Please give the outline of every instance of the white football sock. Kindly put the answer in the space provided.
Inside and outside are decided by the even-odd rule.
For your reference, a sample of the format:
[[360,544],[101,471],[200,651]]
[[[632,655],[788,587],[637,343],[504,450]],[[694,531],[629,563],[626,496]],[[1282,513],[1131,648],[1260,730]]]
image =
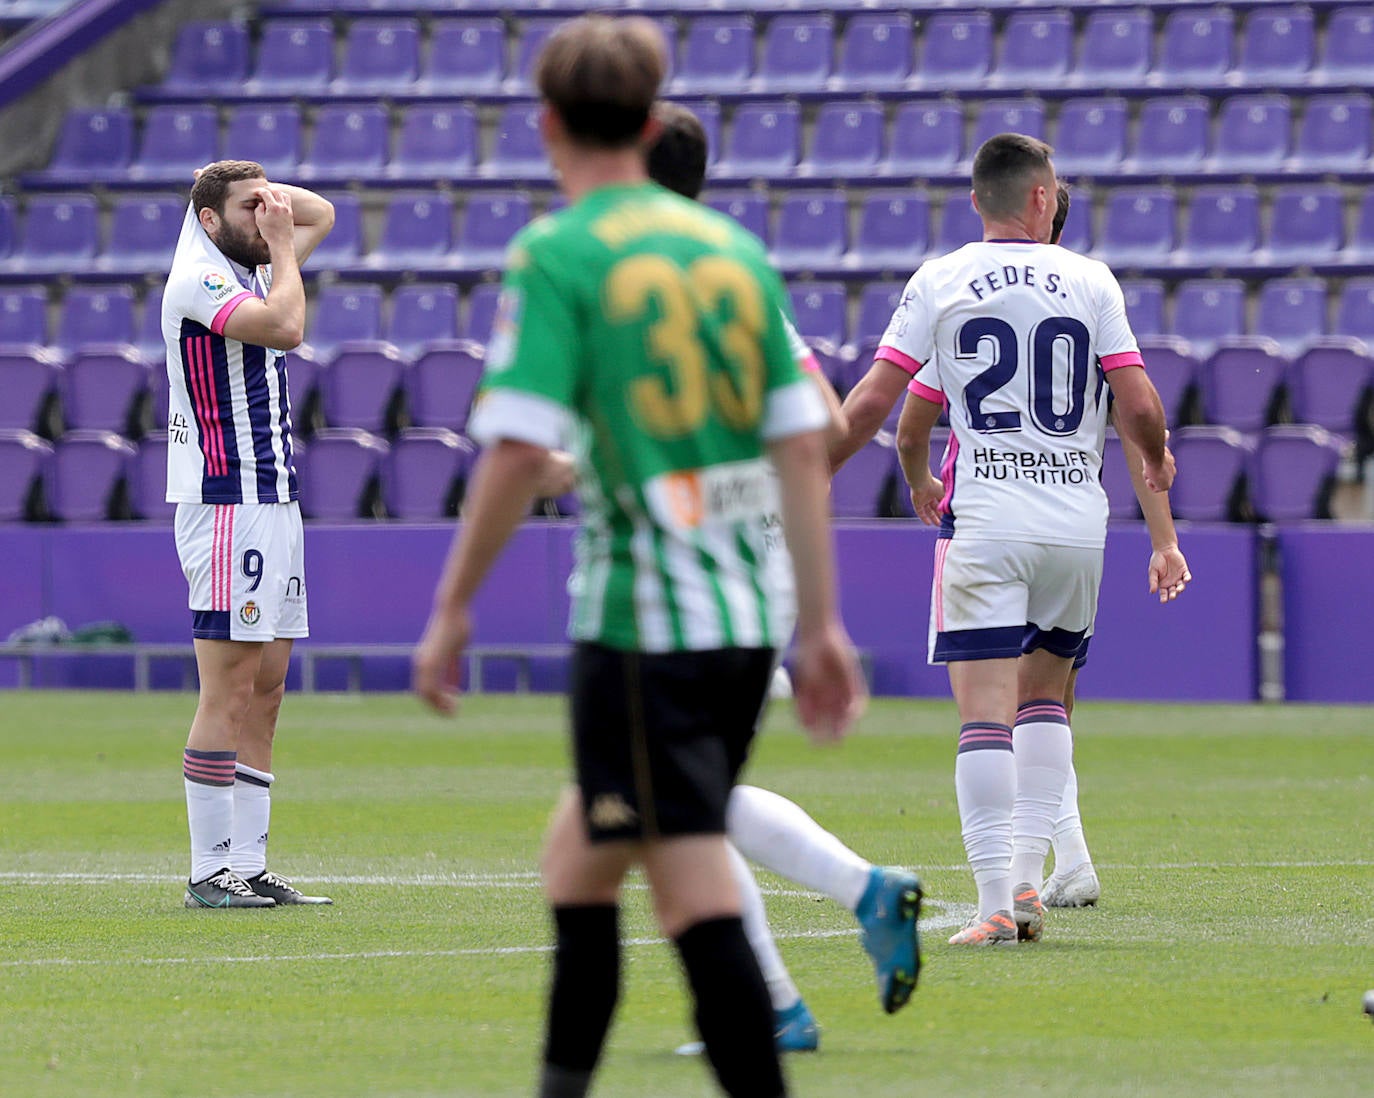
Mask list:
[[1016,792],[1016,762],[1013,756],[1011,729],[1001,724],[980,722],[962,725],[960,736],[960,746],[956,761],[955,783],[964,845],[978,890],[978,915],[984,920],[997,912],[1012,910],[1012,815]]
[[763,975],[774,1011],[780,1011],[792,1006],[800,1000],[800,993],[783,962],[768,924],[763,898],[749,866],[739,852],[727,843],[732,869],[741,899],[741,915],[745,933]]
[[1065,785],[1072,758],[1072,737],[1063,705],[1049,700],[1037,700],[1020,705],[1013,736],[1017,786],[1013,821],[1014,847],[1012,874],[1014,883],[1028,882],[1039,888],[1043,881],[1044,865],[1064,796]]
[[1076,771],[1071,762],[1067,777],[1063,799],[1053,832],[1054,871],[1058,874],[1067,874],[1080,865],[1091,862],[1091,856],[1086,844],[1078,802],[1078,787]]
[[237,763],[236,778],[233,788],[234,809],[233,838],[231,852],[231,869],[245,879],[259,875],[265,869],[270,817],[270,787],[274,779],[274,775]]
[[234,781],[235,751],[202,751],[186,748],[183,757],[183,770],[191,851],[190,882],[202,882],[231,864],[231,844],[234,815]]
[[851,911],[855,910],[865,891],[873,867],[820,825],[795,803],[775,793],[754,786],[738,785],[732,790],[727,806],[727,830],[729,839],[745,857],[802,886],[825,894]]

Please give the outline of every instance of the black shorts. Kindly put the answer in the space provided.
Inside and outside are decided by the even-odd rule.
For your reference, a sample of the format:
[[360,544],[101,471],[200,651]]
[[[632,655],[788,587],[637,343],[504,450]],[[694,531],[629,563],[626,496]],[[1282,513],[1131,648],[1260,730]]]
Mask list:
[[575,767],[590,838],[593,842],[697,834],[724,834],[726,802],[749,751],[771,678],[774,656],[772,649],[729,649],[651,654],[618,650],[591,643],[578,643],[573,653],[571,699]]

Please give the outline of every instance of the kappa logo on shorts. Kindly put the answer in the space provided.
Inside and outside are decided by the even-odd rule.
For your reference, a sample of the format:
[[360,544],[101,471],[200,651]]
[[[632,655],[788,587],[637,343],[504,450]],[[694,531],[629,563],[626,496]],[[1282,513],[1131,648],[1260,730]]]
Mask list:
[[242,606],[239,612],[240,620],[246,625],[251,626],[257,624],[261,616],[261,611],[256,602],[250,600]]
[[638,819],[637,814],[619,793],[599,794],[593,801],[588,814],[589,822],[595,827],[602,830],[611,830],[634,825]]

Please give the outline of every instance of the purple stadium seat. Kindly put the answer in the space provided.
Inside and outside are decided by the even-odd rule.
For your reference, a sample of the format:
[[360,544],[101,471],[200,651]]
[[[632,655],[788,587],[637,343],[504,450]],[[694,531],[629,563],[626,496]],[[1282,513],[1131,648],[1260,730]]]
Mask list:
[[17,230],[18,215],[15,199],[10,196],[0,196],[0,260],[9,257],[14,249],[18,235]]
[[790,176],[799,160],[801,123],[800,110],[796,104],[783,102],[755,102],[741,105],[735,111],[722,159],[717,165],[715,174],[724,176],[778,178]]
[[360,94],[396,91],[414,83],[419,75],[419,27],[414,19],[356,19],[348,25],[340,72],[333,84],[333,90],[342,94]]
[[333,229],[316,248],[306,262],[307,270],[327,270],[351,265],[357,262],[361,253],[363,241],[361,203],[358,195],[345,192],[326,195],[334,207],[335,221]]
[[1140,336],[1139,343],[1146,370],[1159,393],[1168,425],[1182,424],[1187,400],[1195,384],[1198,365],[1192,355],[1191,347],[1185,340],[1172,336]]
[[984,100],[978,107],[969,148],[970,159],[976,154],[977,150],[988,138],[1006,132],[1020,133],[1039,138],[1045,137],[1045,106],[1040,100],[1023,98]]
[[144,406],[150,392],[151,367],[131,345],[91,346],[73,355],[66,365],[62,380],[63,419],[67,429],[111,431],[128,437],[143,434]]
[[1317,70],[1328,83],[1368,87],[1374,80],[1374,6],[1362,5],[1352,5],[1335,9],[1328,20]]
[[708,149],[708,166],[715,164],[721,153],[721,110],[719,102],[712,100],[696,100],[694,101],[679,101],[679,105],[686,108],[696,115],[706,132]]
[[70,431],[54,449],[49,474],[50,507],[56,517],[67,522],[98,522],[113,516],[117,492],[125,479],[135,450],[132,444],[113,431]]
[[809,342],[819,341],[834,349],[845,344],[847,333],[847,294],[843,282],[790,282],[788,289],[798,332]]
[[363,430],[346,428],[318,431],[308,445],[297,448],[295,460],[300,488],[300,501],[303,514],[306,518],[330,521],[347,521],[372,515],[364,515],[365,498],[379,475],[381,463],[389,449],[385,441]]
[[914,53],[912,16],[905,11],[852,14],[846,22],[840,44],[836,74],[830,86],[837,91],[879,90],[900,87],[910,78]]
[[768,198],[754,191],[721,189],[708,192],[703,199],[706,205],[733,218],[745,228],[766,243],[771,239],[771,234]]
[[925,21],[920,46],[917,73],[926,89],[942,92],[951,87],[973,87],[983,84],[991,70],[993,49],[993,26],[991,14],[984,11],[933,14]]
[[550,170],[539,133],[539,107],[517,103],[502,107],[496,129],[495,143],[490,156],[481,166],[481,174],[491,175],[538,178],[547,176]]
[[[861,345],[871,342],[875,348],[877,342],[884,332],[895,311],[905,289],[905,281],[874,281],[866,284],[861,291],[856,330],[852,333],[854,343]],[[856,361],[861,374],[869,368],[872,361]]]
[[[1080,190],[1076,192],[1070,214],[1062,232],[1059,244],[1068,250],[1082,254],[1087,254],[1092,250],[1094,238],[1093,232],[1094,210],[1095,206],[1091,192]],[[1072,182],[1060,173],[1059,180],[1067,182]]]
[[1256,187],[1248,185],[1200,187],[1194,189],[1188,208],[1181,243],[1182,261],[1194,264],[1222,265],[1246,262],[1259,245],[1260,235],[1259,196]]
[[780,205],[777,226],[773,242],[772,259],[779,267],[789,270],[808,269],[818,266],[832,266],[838,263],[847,246],[847,200],[843,192],[795,192],[784,196]]
[[415,283],[398,287],[391,295],[391,311],[388,329],[388,339],[412,359],[419,353],[425,344],[439,340],[451,340],[458,337],[458,291],[452,284],[435,284]]
[[1126,101],[1115,97],[1069,99],[1065,101],[1060,110],[1054,146],[1054,161],[1057,172],[1090,174],[1116,172],[1125,158],[1128,115]]
[[1271,265],[1282,266],[1320,262],[1333,259],[1342,247],[1344,236],[1343,194],[1338,186],[1310,184],[1281,187],[1274,192],[1269,235],[1265,255]]
[[405,109],[400,126],[394,155],[388,167],[388,175],[443,177],[467,175],[475,169],[479,147],[476,117],[470,106],[449,104],[431,105],[412,105]]
[[388,433],[394,401],[401,387],[406,364],[395,345],[380,341],[349,341],[336,347],[330,361],[319,371],[318,382],[322,413],[328,427],[354,427],[378,434]]
[[967,191],[957,189],[947,193],[941,205],[940,222],[933,250],[937,254],[945,254],[955,250],[970,242],[982,240],[983,230],[981,219],[973,207]]
[[1091,88],[1104,88],[1142,85],[1151,66],[1153,31],[1152,14],[1145,10],[1117,10],[1089,11],[1085,21],[1078,63],[1075,74],[1075,83]]
[[319,417],[317,384],[320,366],[312,354],[292,353],[288,360],[287,381],[288,397],[292,420],[293,438],[309,436],[318,425]]
[[674,82],[675,91],[691,93],[708,93],[736,91],[745,85],[753,73],[754,45],[753,19],[746,15],[699,15],[691,18],[688,22],[683,49],[682,65]]
[[0,345],[42,345],[48,343],[47,320],[47,290],[41,286],[11,286],[0,288]]
[[1095,256],[1113,265],[1121,266],[1164,261],[1174,248],[1175,197],[1173,191],[1167,187],[1116,188],[1107,195]]
[[456,501],[459,483],[466,477],[473,454],[472,443],[451,430],[441,427],[411,427],[401,432],[382,462],[382,480],[387,512],[391,518],[414,520],[437,520],[457,515]]
[[1245,286],[1239,279],[1214,279],[1202,278],[1182,281],[1175,290],[1172,331],[1192,343],[1199,356],[1206,357],[1220,340],[1241,336],[1245,330]]
[[143,122],[138,154],[129,172],[133,178],[145,177],[174,179],[189,178],[195,169],[219,158],[218,117],[214,107],[160,105],[150,108]]
[[139,322],[134,339],[135,345],[146,359],[154,364],[157,370],[162,370],[165,364],[165,346],[161,326],[161,305],[163,293],[163,286],[155,284],[149,287],[145,293],[139,312]]
[[96,199],[88,195],[37,195],[29,199],[17,251],[17,259],[24,268],[55,273],[80,271],[89,268],[99,248],[99,211]]
[[1363,342],[1347,337],[1325,337],[1316,342],[1289,367],[1289,396],[1294,419],[1298,422],[1315,424],[1340,434],[1354,434],[1357,429],[1357,418],[1363,409],[1374,379],[1374,360]]
[[1242,436],[1232,428],[1219,426],[1188,426],[1173,432],[1170,443],[1179,471],[1170,492],[1171,507],[1177,518],[1195,521],[1225,521],[1231,516],[1232,498],[1247,467],[1250,452]]
[[879,105],[854,102],[831,102],[823,105],[819,110],[808,156],[799,169],[799,174],[828,177],[865,179],[872,174],[882,155],[885,123],[883,109]]
[[317,292],[315,312],[307,328],[307,339],[316,353],[326,355],[341,343],[359,341],[380,341],[382,333],[381,321],[383,294],[379,286],[366,283],[336,283],[322,288]]
[[274,20],[266,21],[258,49],[256,66],[248,87],[259,92],[301,92],[324,91],[333,74],[334,39],[331,25],[323,20]]
[[17,345],[0,346],[0,393],[4,393],[4,400],[0,402],[0,429],[11,430],[15,429],[32,430],[40,425],[40,418],[51,396],[58,391],[61,368],[56,358],[35,344],[27,346]]
[[873,518],[882,514],[888,497],[892,478],[893,451],[890,445],[874,440],[867,443],[846,462],[832,477],[830,498],[832,514],[836,518]]
[[1277,169],[1289,154],[1289,136],[1291,128],[1291,105],[1286,95],[1254,95],[1250,96],[1233,96],[1222,103],[1218,119],[1213,154],[1207,162],[1211,168],[1222,171],[1247,172]]
[[484,283],[476,286],[467,294],[467,311],[464,332],[468,339],[484,345],[489,341],[499,303],[501,291],[500,285],[496,283]]
[[79,108],[69,110],[64,119],[48,169],[49,174],[74,179],[88,178],[93,173],[124,170],[132,161],[134,150],[134,129],[132,113],[126,108]]
[[1298,7],[1283,7],[1272,10],[1253,10],[1246,16],[1241,35],[1236,73],[1247,83],[1254,84],[1282,80],[1301,81],[1312,67],[1315,53],[1315,35],[1313,15],[1310,9]]
[[1301,171],[1338,171],[1360,168],[1369,160],[1371,149],[1371,103],[1368,94],[1354,93],[1335,95],[1312,95],[1307,98],[1296,140],[1292,165]]
[[1272,406],[1285,379],[1287,362],[1277,344],[1261,337],[1236,337],[1226,340],[1204,363],[1199,374],[1204,414],[1207,422],[1229,426],[1243,432],[1260,431],[1271,419]]
[[366,105],[353,106],[325,105],[320,108],[315,120],[310,151],[298,170],[301,177],[308,180],[325,177],[336,178],[342,182],[357,178],[380,175],[387,158],[389,123],[387,113],[382,107]]
[[149,196],[117,198],[113,206],[110,219],[110,233],[105,252],[100,261],[101,268],[134,273],[144,270],[166,272],[170,267],[187,206],[187,200],[179,195]]
[[559,25],[566,21],[566,17],[528,17],[522,19],[515,47],[515,65],[505,86],[508,91],[518,94],[533,94],[532,74],[535,62],[544,44]]
[[1141,108],[1135,144],[1132,154],[1124,164],[1126,170],[1145,175],[1155,175],[1196,170],[1200,168],[1207,153],[1210,122],[1210,110],[1207,100],[1199,96],[1178,96],[1147,99]]
[[474,394],[481,377],[483,347],[471,340],[454,340],[432,343],[417,359],[406,375],[406,382],[411,423],[416,427],[447,428],[460,431],[465,427]]
[[0,522],[15,522],[25,520],[29,500],[36,481],[46,481],[52,458],[52,445],[28,430],[0,428]]
[[930,220],[929,201],[925,194],[907,190],[875,190],[868,193],[861,207],[858,233],[850,258],[854,265],[863,268],[892,270],[898,272],[914,271],[930,248]]
[[501,86],[506,73],[506,49],[504,25],[500,19],[492,17],[437,19],[432,25],[429,57],[423,80],[425,88],[432,93],[489,93]]
[[1101,481],[1108,500],[1108,516],[1110,520],[1137,520],[1141,517],[1133,483],[1120,440],[1115,431],[1109,428],[1104,447]]
[[880,167],[880,174],[887,176],[917,176],[952,172],[962,157],[964,145],[964,123],[962,110],[958,103],[935,100],[917,100],[902,103],[898,106],[892,122],[887,154]]
[[1349,279],[1343,284],[1338,302],[1334,334],[1358,338],[1374,346],[1374,278],[1364,277]]
[[1312,425],[1283,425],[1269,428],[1260,435],[1250,463],[1250,497],[1258,517],[1269,521],[1280,522],[1329,517],[1326,497],[1342,456],[1342,444],[1320,427]]
[[293,175],[301,159],[303,145],[300,109],[292,104],[245,103],[231,110],[222,146],[225,158],[255,161],[262,164],[269,177]]
[[393,197],[387,205],[381,237],[377,247],[366,257],[369,265],[404,269],[426,263],[446,262],[451,247],[453,213],[452,200],[445,195],[432,191]]
[[1231,67],[1234,17],[1229,9],[1198,10],[1192,8],[1172,11],[1166,18],[1162,34],[1158,60],[1151,81],[1171,87],[1218,83]]
[[469,194],[463,211],[462,228],[456,245],[457,261],[465,268],[478,270],[502,269],[509,241],[530,219],[530,201],[526,195],[507,193]]
[[171,66],[163,82],[165,90],[191,93],[237,89],[247,77],[250,47],[247,27],[243,23],[215,21],[195,21],[181,25],[173,48]]
[[1071,66],[1074,38],[1073,16],[1067,10],[1013,12],[1008,18],[1000,35],[1001,51],[992,77],[1000,85],[1018,88],[1058,87],[1063,85]]
[[125,285],[108,286],[74,286],[68,290],[61,303],[54,343],[64,354],[74,352],[85,346],[94,344],[131,343],[135,340],[134,293],[132,287]]
[[1359,266],[1367,266],[1374,263],[1374,188],[1365,188],[1360,198],[1353,231],[1342,254],[1343,259]]
[[754,84],[760,90],[772,95],[821,88],[831,73],[831,61],[834,44],[834,18],[828,14],[810,15],[778,15],[769,20],[764,36],[759,67]]
[[1128,320],[1134,333],[1139,337],[1159,335],[1165,332],[1164,311],[1165,293],[1163,283],[1156,279],[1122,279],[1120,283],[1126,304]]
[[144,520],[159,522],[170,527],[175,515],[176,504],[166,502],[167,458],[168,443],[164,434],[148,436],[140,442],[132,461],[128,476],[130,502],[135,516]]
[[1270,279],[1262,285],[1258,297],[1252,334],[1273,339],[1290,358],[1295,357],[1326,333],[1327,292],[1325,279],[1307,277]]

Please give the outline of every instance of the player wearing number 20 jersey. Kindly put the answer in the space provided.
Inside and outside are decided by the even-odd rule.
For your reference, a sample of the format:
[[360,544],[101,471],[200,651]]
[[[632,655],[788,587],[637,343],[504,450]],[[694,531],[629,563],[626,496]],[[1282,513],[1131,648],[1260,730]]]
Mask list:
[[973,243],[922,266],[910,280],[875,355],[916,374],[909,390],[934,402],[946,402],[952,433],[940,474],[946,488],[941,536],[1101,548],[1105,539],[1107,500],[1099,479],[1108,407],[1105,371],[1142,364],[1137,342],[1128,324],[1122,291],[1106,265],[1057,247],[1021,240],[987,240]]

